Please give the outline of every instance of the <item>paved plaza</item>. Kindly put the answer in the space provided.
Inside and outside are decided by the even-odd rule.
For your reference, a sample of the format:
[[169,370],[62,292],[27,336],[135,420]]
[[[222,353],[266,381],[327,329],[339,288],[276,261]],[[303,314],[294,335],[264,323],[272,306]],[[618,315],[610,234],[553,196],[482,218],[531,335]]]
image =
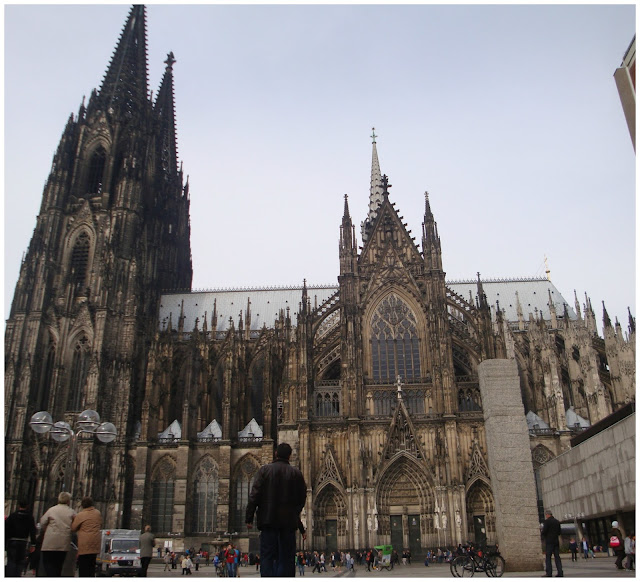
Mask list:
[[[448,564],[433,564],[426,568],[422,563],[414,563],[410,565],[400,565],[389,571],[375,572],[368,572],[366,566],[356,567],[355,573],[342,570],[333,572],[330,567],[327,572],[311,574],[310,568],[305,568],[305,577],[316,578],[350,577],[387,579],[394,578],[452,578]],[[635,578],[635,571],[628,572],[615,570],[614,558],[603,556],[585,561],[581,559],[577,562],[572,563],[569,554],[563,556],[564,577],[579,578]],[[148,570],[149,577],[158,578],[173,577],[182,578],[181,569],[164,571],[164,564],[154,560]],[[200,570],[192,573],[192,577],[215,577],[215,570],[212,565],[208,566],[201,565]],[[541,570],[534,572],[505,572],[504,577],[540,577],[545,573]],[[258,578],[259,574],[253,566],[239,568],[240,578]],[[481,580],[487,577],[482,573],[475,573]]]

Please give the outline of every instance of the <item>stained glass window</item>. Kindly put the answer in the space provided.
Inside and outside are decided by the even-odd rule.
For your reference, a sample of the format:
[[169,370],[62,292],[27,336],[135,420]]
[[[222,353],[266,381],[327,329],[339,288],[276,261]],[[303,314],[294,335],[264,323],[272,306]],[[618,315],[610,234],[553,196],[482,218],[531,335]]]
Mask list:
[[201,533],[209,533],[216,531],[217,517],[218,489],[219,485],[218,474],[218,468],[215,462],[209,457],[205,457],[200,463],[194,478],[193,489],[193,531]]
[[102,193],[104,173],[106,158],[106,151],[102,148],[98,148],[93,154],[90,161],[87,188],[87,192],[90,194],[98,194]]
[[67,410],[72,411],[80,411],[82,402],[82,396],[89,369],[90,359],[90,348],[88,339],[84,335],[78,342],[75,347],[71,367],[71,372],[67,404]]
[[152,485],[151,524],[152,529],[156,534],[160,532],[168,533],[172,531],[175,472],[175,466],[165,457],[158,465],[153,474]]
[[71,277],[74,287],[82,289],[86,285],[86,281],[89,259],[90,240],[88,234],[82,231],[76,240],[71,255],[70,268],[71,266]]
[[398,374],[404,379],[420,378],[419,340],[417,330],[417,324],[415,316],[409,307],[399,298],[394,294],[390,294],[378,306],[371,320],[371,339],[373,380],[388,380],[394,382]]
[[245,512],[249,496],[259,465],[248,456],[242,462],[236,474],[235,485],[235,489],[234,526],[233,524],[234,531],[243,532],[247,531],[245,520]]

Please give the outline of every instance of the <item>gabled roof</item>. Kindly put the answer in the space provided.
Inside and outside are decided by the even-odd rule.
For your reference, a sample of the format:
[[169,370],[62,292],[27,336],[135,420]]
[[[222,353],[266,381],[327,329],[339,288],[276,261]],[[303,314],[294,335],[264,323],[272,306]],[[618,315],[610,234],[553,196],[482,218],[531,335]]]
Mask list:
[[[264,326],[272,328],[281,311],[290,310],[292,325],[296,325],[296,316],[302,296],[302,286],[277,288],[265,288],[229,289],[164,294],[161,298],[159,325],[160,330],[166,329],[170,316],[173,329],[177,329],[182,305],[185,333],[193,330],[196,318],[200,319],[197,327],[201,330],[206,312],[208,330],[212,330],[211,321],[215,300],[218,322],[217,331],[222,332],[228,330],[230,316],[237,326],[240,311],[243,315],[245,329],[247,324],[245,316],[248,300],[251,308],[250,330],[259,330]],[[553,283],[544,278],[521,278],[483,281],[483,287],[490,305],[495,306],[497,300],[505,313],[507,321],[517,322],[517,291],[525,320],[537,309],[547,321],[551,318],[548,303],[549,290],[555,304],[558,316],[562,316],[564,303],[568,303]],[[321,304],[338,290],[338,286],[308,286],[307,291],[312,306]],[[470,291],[474,302],[477,291],[477,280],[447,282],[447,287],[468,300]],[[577,317],[570,306],[568,312],[572,320]]]

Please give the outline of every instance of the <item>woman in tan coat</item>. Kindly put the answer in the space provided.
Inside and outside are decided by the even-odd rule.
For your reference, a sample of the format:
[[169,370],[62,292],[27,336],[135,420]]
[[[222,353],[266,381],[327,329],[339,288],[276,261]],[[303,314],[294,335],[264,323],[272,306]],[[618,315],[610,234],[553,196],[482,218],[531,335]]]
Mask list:
[[47,577],[60,577],[65,559],[71,543],[71,524],[76,513],[69,505],[71,496],[68,492],[61,492],[58,497],[58,504],[52,507],[42,516],[40,523],[44,531],[44,536],[41,549],[42,563]]
[[91,497],[86,497],[81,502],[82,510],[77,514],[72,523],[71,527],[72,531],[77,532],[78,539],[77,543],[78,549],[78,568],[80,577],[95,577],[96,571],[96,558],[98,553],[100,553],[102,520],[100,512],[94,507]]

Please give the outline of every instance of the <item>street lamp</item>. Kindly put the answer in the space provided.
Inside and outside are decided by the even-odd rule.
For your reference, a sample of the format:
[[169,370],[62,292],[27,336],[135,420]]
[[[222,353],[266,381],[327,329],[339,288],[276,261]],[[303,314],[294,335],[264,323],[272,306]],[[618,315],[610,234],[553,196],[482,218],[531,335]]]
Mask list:
[[34,432],[41,434],[49,433],[56,442],[65,442],[71,439],[70,448],[64,477],[63,490],[69,492],[71,488],[72,474],[76,453],[76,446],[77,436],[82,433],[95,435],[101,442],[106,443],[112,442],[117,436],[116,426],[110,422],[100,422],[99,412],[89,409],[82,412],[77,418],[75,432],[67,422],[59,421],[54,423],[50,414],[46,411],[36,412],[32,417],[29,424]]

